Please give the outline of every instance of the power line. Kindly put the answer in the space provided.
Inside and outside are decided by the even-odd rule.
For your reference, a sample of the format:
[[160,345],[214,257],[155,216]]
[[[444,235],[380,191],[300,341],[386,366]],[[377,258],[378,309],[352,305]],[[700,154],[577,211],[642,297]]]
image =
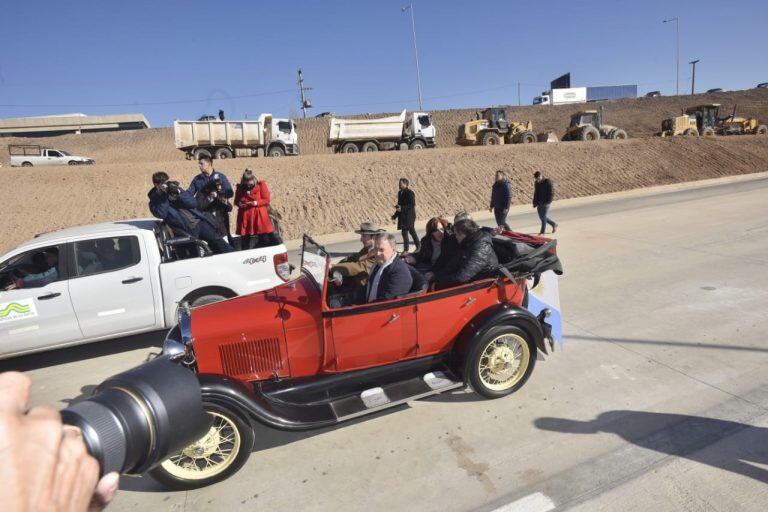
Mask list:
[[[0,104],[0,107],[48,108],[77,108],[100,107],[121,107],[144,106],[153,106],[194,103],[201,103],[210,101],[214,98],[209,97],[204,99],[181,100],[177,100],[157,102],[139,102],[127,103],[105,104]],[[229,96],[225,98],[230,100],[235,99],[243,99],[271,95],[294,93],[294,89],[287,89],[283,90],[271,91],[245,95],[233,96]]]

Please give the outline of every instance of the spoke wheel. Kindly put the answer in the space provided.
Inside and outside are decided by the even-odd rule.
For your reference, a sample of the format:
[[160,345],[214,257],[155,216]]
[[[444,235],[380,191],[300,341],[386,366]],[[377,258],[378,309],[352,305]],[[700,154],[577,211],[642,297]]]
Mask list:
[[487,344],[478,363],[478,373],[483,383],[490,389],[496,391],[503,391],[515,385],[522,377],[525,369],[529,363],[531,355],[526,341],[520,336],[513,334],[505,334],[497,337]]
[[239,470],[248,459],[254,443],[254,433],[250,425],[229,409],[211,404],[205,404],[205,409],[212,418],[212,426],[204,436],[171,456],[150,472],[153,478],[172,489],[193,489],[207,486],[225,479]]
[[241,437],[238,429],[230,419],[218,413],[210,412],[214,419],[212,427],[204,437],[162,463],[162,467],[169,473],[180,478],[192,480],[197,480],[210,478],[222,472],[233,463],[241,445]]
[[495,398],[507,395],[522,387],[532,373],[536,358],[536,348],[529,335],[521,329],[512,325],[501,325],[492,328],[473,340],[466,353],[464,368],[464,378],[477,393],[488,398]]

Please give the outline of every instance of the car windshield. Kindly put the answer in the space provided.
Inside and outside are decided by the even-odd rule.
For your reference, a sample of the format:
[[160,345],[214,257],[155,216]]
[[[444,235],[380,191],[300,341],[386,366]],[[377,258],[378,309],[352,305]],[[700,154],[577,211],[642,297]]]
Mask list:
[[307,272],[314,280],[318,285],[321,291],[327,274],[328,255],[323,247],[315,242],[311,237],[304,235],[303,239],[301,265],[302,270]]

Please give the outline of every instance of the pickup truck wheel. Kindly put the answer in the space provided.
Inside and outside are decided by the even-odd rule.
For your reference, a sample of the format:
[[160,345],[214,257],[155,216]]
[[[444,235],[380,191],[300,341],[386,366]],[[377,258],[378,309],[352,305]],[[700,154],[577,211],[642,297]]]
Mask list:
[[269,149],[268,154],[269,157],[281,157],[285,155],[285,153],[284,149],[280,146],[273,146],[273,147]]
[[203,295],[192,300],[190,304],[192,307],[196,307],[221,301],[228,298],[222,295],[214,294],[206,294],[208,295]]
[[233,155],[231,150],[227,148],[221,148],[217,149],[215,154],[215,158],[220,159],[228,159],[233,158]]
[[512,393],[524,385],[532,372],[536,361],[536,348],[528,334],[518,327],[510,325],[499,325],[491,328],[483,335],[473,340],[469,348],[464,365],[464,373],[465,379],[477,393],[487,398],[498,398]]
[[236,413],[226,407],[204,402],[203,407],[213,420],[211,428],[206,435],[180,452],[171,456],[149,472],[154,479],[169,488],[181,490],[193,489],[207,486],[223,480],[235,473],[243,466],[249,457],[254,443],[254,432],[251,426]]
[[22,167],[31,167],[34,165],[30,162],[26,161],[21,164]]
[[73,160],[68,162],[68,165],[72,166],[77,165],[79,165],[79,162]]

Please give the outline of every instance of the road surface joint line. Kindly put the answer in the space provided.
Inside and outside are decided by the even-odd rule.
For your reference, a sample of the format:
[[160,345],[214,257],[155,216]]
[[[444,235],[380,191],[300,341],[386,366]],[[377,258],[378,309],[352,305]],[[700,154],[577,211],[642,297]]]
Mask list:
[[644,354],[626,346],[620,342],[600,335],[588,329],[582,327],[570,321],[564,320],[564,323],[569,324],[589,334],[606,342],[617,346],[629,352],[642,357],[649,361],[669,369],[699,383],[758,408],[763,411],[768,412],[767,408],[758,403],[753,402],[739,395],[732,393],[713,384],[691,375],[686,372],[648,355]]

